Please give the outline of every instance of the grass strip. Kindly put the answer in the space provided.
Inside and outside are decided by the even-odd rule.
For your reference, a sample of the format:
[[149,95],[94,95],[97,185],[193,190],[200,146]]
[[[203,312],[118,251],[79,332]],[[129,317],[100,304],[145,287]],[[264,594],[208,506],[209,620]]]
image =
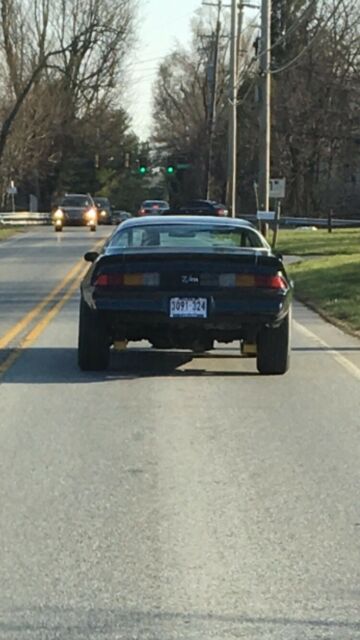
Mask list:
[[17,233],[22,232],[24,229],[21,227],[16,227],[4,226],[0,225],[0,241],[6,240]]
[[304,256],[304,260],[288,267],[288,271],[295,283],[295,293],[296,297],[310,306],[330,321],[353,334],[360,336],[360,228],[349,230],[334,230],[330,235],[326,230],[308,231],[280,231],[277,250],[284,254]]
[[359,253],[360,249],[360,229],[337,229],[330,233],[325,230],[310,231],[292,230],[280,230],[278,237],[277,250],[287,255],[314,256],[318,256],[322,255],[326,256],[342,254],[343,255],[350,255]]

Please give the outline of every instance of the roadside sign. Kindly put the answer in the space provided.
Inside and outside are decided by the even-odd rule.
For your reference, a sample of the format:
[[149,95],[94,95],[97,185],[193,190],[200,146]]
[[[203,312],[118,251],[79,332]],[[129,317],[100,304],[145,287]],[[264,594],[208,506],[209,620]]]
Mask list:
[[269,194],[270,198],[275,199],[281,199],[285,198],[286,186],[286,181],[285,177],[280,179],[270,179],[270,192]]
[[262,221],[271,221],[275,220],[276,215],[275,211],[257,211],[257,220]]
[[177,163],[176,167],[177,167],[178,170],[182,170],[191,168],[193,166],[189,163]]
[[29,206],[30,212],[37,212],[38,210],[38,199],[35,195],[31,194],[30,195],[29,202]]

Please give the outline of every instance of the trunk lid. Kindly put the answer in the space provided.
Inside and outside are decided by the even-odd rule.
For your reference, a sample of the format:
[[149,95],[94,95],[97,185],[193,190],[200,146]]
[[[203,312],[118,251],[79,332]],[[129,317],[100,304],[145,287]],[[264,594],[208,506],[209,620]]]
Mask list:
[[280,271],[284,273],[283,266],[281,260],[265,251],[258,250],[229,252],[202,250],[159,250],[145,249],[140,252],[136,250],[126,250],[120,254],[106,254],[100,258],[96,265],[92,279],[94,283],[98,276],[105,273],[118,274],[135,274],[144,273],[159,274],[159,285],[157,289],[169,291],[174,290],[178,291],[215,289],[222,288],[218,277],[226,274],[253,275],[274,275]]

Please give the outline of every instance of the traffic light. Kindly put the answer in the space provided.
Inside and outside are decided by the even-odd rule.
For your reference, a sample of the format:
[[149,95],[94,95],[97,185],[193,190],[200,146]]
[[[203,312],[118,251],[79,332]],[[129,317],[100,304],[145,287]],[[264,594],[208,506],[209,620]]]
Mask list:
[[166,170],[167,174],[171,175],[174,174],[175,170],[175,169],[174,165],[170,164],[171,165],[168,165]]
[[147,174],[148,172],[148,164],[145,158],[141,157],[138,162],[138,173],[143,176]]

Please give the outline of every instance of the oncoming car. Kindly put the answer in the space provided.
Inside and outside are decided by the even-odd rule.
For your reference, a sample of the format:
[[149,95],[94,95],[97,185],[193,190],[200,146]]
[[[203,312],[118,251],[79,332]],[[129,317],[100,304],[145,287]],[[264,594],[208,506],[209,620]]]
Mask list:
[[123,222],[107,241],[101,253],[87,252],[84,259],[93,263],[82,282],[79,324],[78,360],[81,370],[100,370],[108,367],[111,345],[118,341],[136,341],[147,340],[156,348],[168,349],[175,348],[201,352],[211,350],[215,340],[227,343],[239,340],[243,354],[245,345],[255,345],[258,371],[263,374],[284,374],[289,364],[292,285],[288,278],[281,258],[273,254],[267,242],[257,230],[234,219],[220,219],[216,217],[169,217],[163,218],[134,219]]
[[111,207],[110,202],[107,197],[99,197],[97,195],[94,199],[95,203],[98,213],[98,224],[106,224],[108,225],[112,224],[112,211]]
[[62,231],[64,226],[88,226],[91,231],[96,231],[97,223],[97,210],[94,201],[90,195],[82,194],[66,194],[53,214],[52,218],[55,230],[58,232]]
[[112,213],[112,224],[117,225],[121,224],[122,223],[127,220],[132,218],[132,214],[126,211],[122,210],[114,210]]

